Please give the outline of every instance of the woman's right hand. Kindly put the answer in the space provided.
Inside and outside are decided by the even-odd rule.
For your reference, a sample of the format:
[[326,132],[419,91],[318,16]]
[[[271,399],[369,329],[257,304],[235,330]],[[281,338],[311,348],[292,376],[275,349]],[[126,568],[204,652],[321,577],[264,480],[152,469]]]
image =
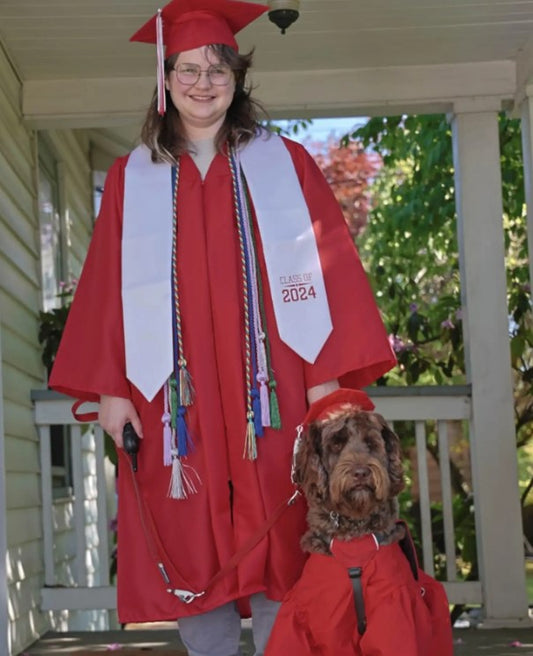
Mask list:
[[138,436],[142,438],[142,427],[139,416],[132,402],[128,399],[118,397],[102,395],[100,399],[99,418],[99,424],[112,438],[117,447],[123,448],[123,429],[125,424],[130,422]]

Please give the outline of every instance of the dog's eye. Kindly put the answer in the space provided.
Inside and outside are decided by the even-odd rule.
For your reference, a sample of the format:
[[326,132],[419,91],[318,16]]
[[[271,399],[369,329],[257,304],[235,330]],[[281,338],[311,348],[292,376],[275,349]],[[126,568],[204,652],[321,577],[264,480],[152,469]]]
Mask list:
[[330,447],[331,451],[336,452],[340,452],[346,443],[346,436],[342,433],[338,433],[333,435],[330,442]]

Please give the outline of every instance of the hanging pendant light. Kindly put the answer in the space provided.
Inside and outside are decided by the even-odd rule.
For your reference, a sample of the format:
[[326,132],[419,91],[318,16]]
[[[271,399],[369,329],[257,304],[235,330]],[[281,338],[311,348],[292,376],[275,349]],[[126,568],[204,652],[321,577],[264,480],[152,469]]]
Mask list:
[[268,14],[271,21],[280,28],[282,34],[285,34],[287,28],[296,21],[299,16],[299,0],[269,0],[268,4],[270,8]]

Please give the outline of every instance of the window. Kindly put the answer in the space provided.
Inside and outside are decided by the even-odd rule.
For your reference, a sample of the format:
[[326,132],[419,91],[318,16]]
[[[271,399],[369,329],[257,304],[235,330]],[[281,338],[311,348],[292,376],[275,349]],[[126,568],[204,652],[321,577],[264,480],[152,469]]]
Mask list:
[[[57,296],[60,291],[60,284],[66,277],[63,265],[64,259],[62,249],[64,229],[60,204],[60,186],[58,172],[58,164],[44,138],[40,136],[38,141],[39,157],[39,185],[38,190],[41,261],[42,301],[43,310],[48,311],[60,306],[61,298]],[[69,427],[61,425],[51,425],[50,430],[53,498],[64,498],[72,495],[72,471]]]
[[57,295],[59,291],[59,282],[63,280],[62,253],[62,224],[59,203],[59,188],[57,170],[57,164],[50,150],[43,139],[39,137],[39,191],[38,189],[41,258],[43,309],[47,311],[59,306],[60,300]]
[[70,440],[70,431],[68,426],[60,425],[50,425],[50,432],[51,458],[52,480],[52,494],[54,499],[68,497],[72,496],[73,492]]

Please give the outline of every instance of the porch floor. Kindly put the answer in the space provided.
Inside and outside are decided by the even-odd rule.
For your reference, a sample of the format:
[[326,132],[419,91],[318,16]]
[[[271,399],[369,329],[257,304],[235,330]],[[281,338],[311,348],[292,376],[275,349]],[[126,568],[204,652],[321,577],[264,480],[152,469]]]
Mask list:
[[[117,651],[122,656],[144,656],[150,652],[157,652],[157,656],[185,656],[185,651],[176,631],[166,624],[162,628],[144,627],[117,631],[91,632],[48,633],[18,656],[59,656],[67,654],[82,656],[105,652]],[[454,629],[454,656],[533,656],[533,628],[509,629],[468,629]],[[250,622],[244,621],[241,647],[243,656],[253,656]]]

